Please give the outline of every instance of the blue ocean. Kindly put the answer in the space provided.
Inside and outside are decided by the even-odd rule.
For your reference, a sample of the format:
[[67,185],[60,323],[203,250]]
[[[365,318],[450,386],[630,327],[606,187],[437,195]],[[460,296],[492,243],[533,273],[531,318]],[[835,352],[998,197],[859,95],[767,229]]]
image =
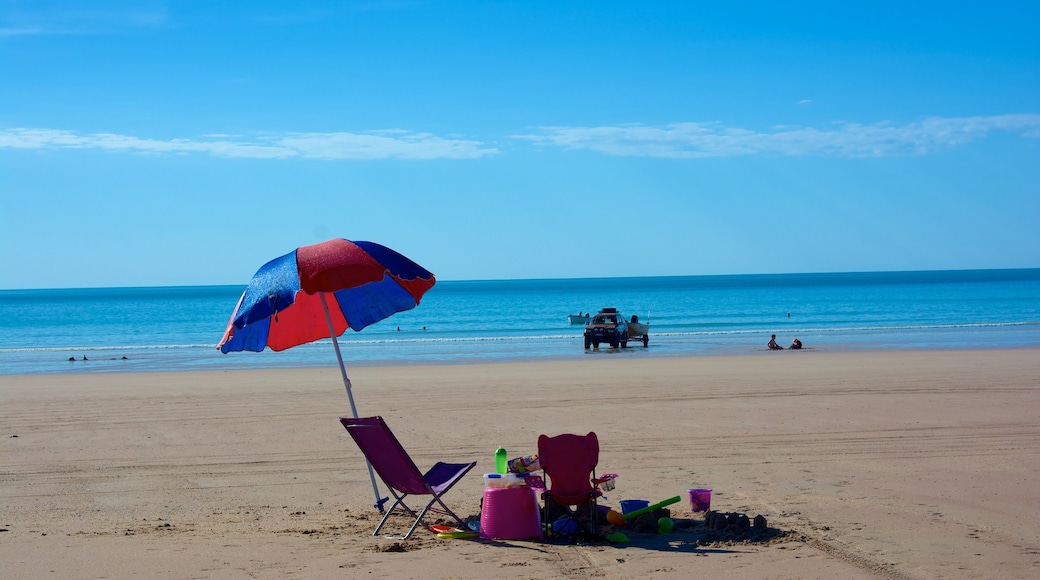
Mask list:
[[[459,363],[510,360],[569,359],[592,356],[631,357],[705,356],[762,352],[771,334],[785,347],[797,336],[809,352],[872,349],[947,349],[1040,347],[1040,269],[661,277],[547,280],[439,281],[417,306],[356,333],[349,329],[340,341],[347,365]],[[208,370],[219,369],[336,366],[331,340],[321,341],[280,352],[222,354],[215,350],[244,286],[0,290],[0,374]],[[570,325],[566,315],[597,310],[615,306],[626,318],[636,315],[649,325],[649,347],[633,342],[629,348],[585,352],[580,325]]]

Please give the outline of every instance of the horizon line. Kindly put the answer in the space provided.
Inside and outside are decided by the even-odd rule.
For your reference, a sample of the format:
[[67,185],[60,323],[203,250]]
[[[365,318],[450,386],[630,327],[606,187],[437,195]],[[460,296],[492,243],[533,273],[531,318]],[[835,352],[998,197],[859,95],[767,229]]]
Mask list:
[[[556,277],[510,278],[458,279],[443,279],[435,277],[437,283],[468,282],[527,282],[550,281],[555,282],[585,280],[633,280],[655,278],[721,278],[754,277],[807,276],[838,276],[927,273],[931,274],[985,272],[1021,272],[1036,271],[1040,278],[1040,267],[1017,267],[1015,268],[974,268],[952,269],[828,271],[808,272],[789,272],[702,274],[685,274],[597,277]],[[68,290],[164,289],[187,288],[214,288],[239,286],[245,289],[249,281],[241,284],[218,283],[214,284],[102,286],[29,288],[0,288],[0,293],[7,292]]]

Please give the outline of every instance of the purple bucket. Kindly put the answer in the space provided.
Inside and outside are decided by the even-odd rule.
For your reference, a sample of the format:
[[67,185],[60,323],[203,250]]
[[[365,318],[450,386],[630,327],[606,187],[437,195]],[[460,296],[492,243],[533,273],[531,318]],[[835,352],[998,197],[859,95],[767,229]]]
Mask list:
[[711,489],[696,488],[698,489],[688,489],[691,512],[702,512],[710,510],[711,500]]

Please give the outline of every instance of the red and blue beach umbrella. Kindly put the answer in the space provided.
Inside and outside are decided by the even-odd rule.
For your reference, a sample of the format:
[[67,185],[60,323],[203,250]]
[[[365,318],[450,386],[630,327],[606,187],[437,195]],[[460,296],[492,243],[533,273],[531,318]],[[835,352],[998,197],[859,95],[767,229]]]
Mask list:
[[[253,277],[236,306],[223,337],[217,348],[224,353],[235,351],[262,351],[267,348],[277,351],[331,337],[354,418],[358,415],[337,338],[348,328],[359,331],[396,313],[416,307],[424,294],[436,283],[434,275],[403,255],[373,242],[332,239],[318,244],[301,247],[262,266]],[[369,464],[369,471],[376,497],[376,509],[383,510],[374,474]]]
[[253,277],[240,299],[218,348],[224,353],[235,351],[261,351],[267,348],[278,351],[325,338],[336,338],[348,328],[359,331],[398,312],[411,309],[418,305],[424,293],[436,283],[434,275],[411,260],[388,248],[372,242],[335,239],[317,244],[301,247],[262,266]]

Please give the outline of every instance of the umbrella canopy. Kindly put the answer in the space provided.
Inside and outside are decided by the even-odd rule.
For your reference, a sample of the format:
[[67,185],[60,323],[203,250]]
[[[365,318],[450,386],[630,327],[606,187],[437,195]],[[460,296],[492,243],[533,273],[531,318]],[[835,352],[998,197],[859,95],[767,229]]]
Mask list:
[[[262,266],[253,277],[239,301],[218,348],[224,353],[235,351],[262,351],[266,347],[279,351],[298,345],[340,335],[348,328],[358,331],[393,314],[414,308],[435,282],[433,274],[399,253],[376,243],[334,239],[317,244],[301,247]],[[323,297],[328,305],[328,317],[322,303]]]
[[[418,305],[424,293],[436,283],[433,274],[395,251],[372,242],[333,239],[314,245],[301,247],[262,266],[253,277],[234,310],[218,349],[224,353],[235,351],[263,351],[266,347],[278,351],[325,338],[332,340],[353,415],[357,419],[358,413],[337,339],[347,328],[359,331],[398,312],[411,309]],[[381,498],[370,463],[368,469],[376,500],[375,507],[382,513],[386,498]]]

